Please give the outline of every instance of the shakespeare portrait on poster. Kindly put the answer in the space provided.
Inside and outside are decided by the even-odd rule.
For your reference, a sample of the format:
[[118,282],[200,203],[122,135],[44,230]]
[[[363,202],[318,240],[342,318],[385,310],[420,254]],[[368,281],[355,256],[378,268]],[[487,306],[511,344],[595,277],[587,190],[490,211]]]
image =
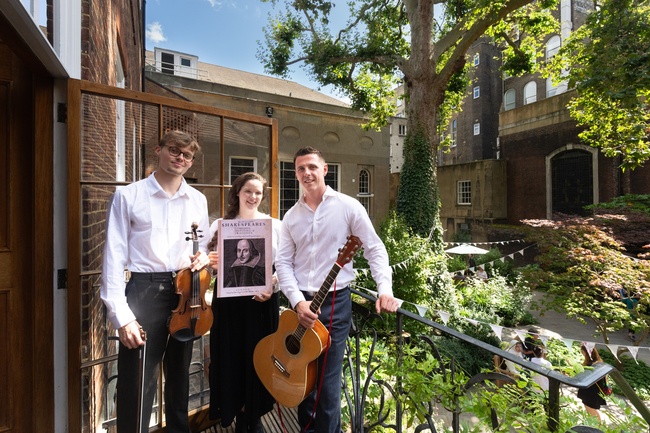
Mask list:
[[261,292],[269,291],[271,287],[266,287],[266,276],[272,274],[272,245],[271,241],[272,225],[271,219],[258,219],[252,220],[233,219],[229,220],[221,220],[219,226],[219,256],[221,257],[217,283],[217,297],[253,296]]

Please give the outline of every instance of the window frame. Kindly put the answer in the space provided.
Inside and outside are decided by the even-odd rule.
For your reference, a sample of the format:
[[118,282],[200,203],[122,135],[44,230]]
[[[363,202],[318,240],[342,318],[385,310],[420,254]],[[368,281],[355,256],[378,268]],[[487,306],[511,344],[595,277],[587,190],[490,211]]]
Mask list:
[[[504,111],[508,111],[512,109],[516,108],[516,90],[514,89],[508,89],[504,94],[503,101],[504,99]],[[509,95],[512,95],[511,101],[509,101]]]
[[[369,168],[365,167],[361,167],[358,172],[357,178],[358,180],[358,189],[357,198],[360,203],[364,206],[368,215],[371,215],[371,209],[372,201],[371,199],[375,196],[372,192],[372,176]],[[365,180],[364,177],[364,172],[365,174]]]
[[456,147],[457,145],[458,131],[458,124],[457,119],[453,119],[450,123],[451,132],[450,136],[451,142],[450,147]]
[[457,182],[456,197],[457,205],[465,206],[472,204],[471,199],[471,180],[459,180]]
[[[550,60],[554,56],[555,56],[561,47],[561,39],[559,35],[552,35],[547,41],[545,47],[545,57],[546,61]],[[551,42],[554,44],[551,46]]]
[[554,85],[551,77],[548,77],[546,81],[546,97],[548,98],[554,96],[558,94],[559,86]]
[[[537,83],[534,81],[529,81],[524,87],[524,105],[527,105],[533,103],[537,101]],[[533,93],[529,92],[529,88],[533,90]]]
[[[257,158],[255,157],[233,155],[229,157],[228,166],[229,184],[232,185],[235,179],[240,175],[246,172],[252,171],[253,172],[257,172]],[[245,167],[248,168],[240,173],[233,173],[233,160],[252,161],[252,167],[249,167],[242,164],[241,167]],[[235,167],[240,167],[239,165]]]

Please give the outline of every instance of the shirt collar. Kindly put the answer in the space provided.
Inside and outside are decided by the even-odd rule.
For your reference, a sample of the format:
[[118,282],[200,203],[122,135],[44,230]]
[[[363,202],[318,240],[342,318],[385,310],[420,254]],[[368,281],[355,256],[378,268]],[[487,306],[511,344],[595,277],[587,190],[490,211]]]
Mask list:
[[[153,173],[147,177],[145,181],[150,194],[151,195],[159,195],[164,197],[168,197],[166,193],[157,181]],[[181,179],[181,184],[178,190],[172,198],[179,197],[183,197],[187,196],[188,185],[183,176]]]
[[[321,202],[325,201],[328,197],[333,197],[338,193],[334,190],[328,185],[327,184],[324,194],[323,194]],[[304,194],[300,197],[299,201],[306,205],[305,199],[305,195]]]

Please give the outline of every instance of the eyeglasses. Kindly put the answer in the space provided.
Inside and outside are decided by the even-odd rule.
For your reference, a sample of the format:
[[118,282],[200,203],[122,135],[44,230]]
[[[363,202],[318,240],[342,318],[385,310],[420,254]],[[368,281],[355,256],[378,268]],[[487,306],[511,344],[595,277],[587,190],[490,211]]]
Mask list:
[[177,157],[182,154],[184,159],[186,162],[190,162],[194,160],[195,156],[191,153],[187,152],[182,152],[178,147],[172,146],[167,146],[169,154],[174,157]]

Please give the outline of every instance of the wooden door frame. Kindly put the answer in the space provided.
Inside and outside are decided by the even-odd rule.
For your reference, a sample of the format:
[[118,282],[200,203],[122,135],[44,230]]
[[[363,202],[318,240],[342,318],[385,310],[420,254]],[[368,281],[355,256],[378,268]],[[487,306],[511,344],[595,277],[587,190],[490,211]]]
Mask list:
[[12,23],[0,13],[0,37],[4,43],[25,66],[30,72],[31,95],[21,95],[32,99],[28,102],[32,114],[26,118],[16,118],[13,122],[22,122],[30,132],[28,142],[21,142],[20,147],[24,148],[24,157],[30,159],[24,163],[29,166],[29,177],[21,180],[23,189],[30,211],[30,219],[21,224],[21,232],[30,233],[29,241],[17,247],[29,249],[29,276],[24,277],[26,293],[24,298],[32,302],[31,316],[21,318],[22,323],[17,324],[25,333],[17,338],[25,339],[30,355],[27,359],[21,359],[20,363],[28,380],[21,384],[23,392],[27,393],[28,406],[39,413],[13,413],[12,416],[26,418],[31,431],[54,431],[54,322],[53,313],[54,291],[53,246],[53,172],[54,82],[47,69],[26,42],[19,36]]

